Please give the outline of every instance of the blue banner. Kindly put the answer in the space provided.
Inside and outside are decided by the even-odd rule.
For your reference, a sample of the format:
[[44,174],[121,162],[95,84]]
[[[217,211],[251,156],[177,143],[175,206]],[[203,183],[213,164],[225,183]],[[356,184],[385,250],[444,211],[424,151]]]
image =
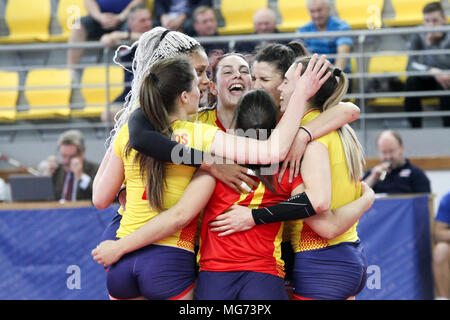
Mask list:
[[410,300],[421,299],[433,299],[433,284],[431,260],[430,220],[428,202],[429,196],[419,196],[417,197],[396,199],[390,198],[376,200],[372,208],[361,217],[358,230],[361,241],[364,245],[368,263],[368,277],[365,289],[358,295],[356,299],[373,299],[382,300],[387,299],[391,300],[406,299]]
[[[104,268],[91,259],[91,250],[98,244],[103,231],[115,214],[118,207],[114,206],[104,210],[98,210],[93,207],[65,209],[21,210],[0,210],[0,299],[36,299],[40,300],[57,299],[84,299],[89,300],[108,299]],[[368,262],[368,277],[365,288],[356,299],[433,299],[431,263],[431,253],[428,196],[410,198],[398,199],[377,199],[372,208],[360,218],[358,231],[365,250]]]
[[106,226],[115,214],[117,207],[112,207],[105,210],[98,210],[92,206],[86,208],[0,211],[0,299],[31,299],[44,300],[65,299],[69,300],[80,299],[108,299],[105,281],[105,272],[102,266],[93,261],[90,251],[98,244],[102,233]]

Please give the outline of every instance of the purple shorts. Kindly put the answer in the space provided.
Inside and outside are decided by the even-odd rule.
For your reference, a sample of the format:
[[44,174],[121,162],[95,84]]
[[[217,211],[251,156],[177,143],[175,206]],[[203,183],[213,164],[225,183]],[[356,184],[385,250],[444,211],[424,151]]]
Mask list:
[[367,262],[362,244],[358,242],[347,242],[315,250],[299,252],[295,254],[295,261],[293,273],[294,294],[299,298],[327,300],[343,300],[356,295],[364,288],[367,277]]
[[181,298],[186,293],[193,287],[195,280],[195,261],[193,253],[183,249],[168,246],[156,245],[150,245],[125,255],[117,262],[108,268],[107,273],[107,288],[109,293],[113,298],[120,299],[130,299],[143,296],[148,299],[157,300],[164,300]]
[[100,241],[100,244],[102,241],[109,240],[117,240],[116,235],[117,231],[120,226],[120,224],[122,217],[117,211],[116,214],[106,227],[102,234]]
[[200,271],[198,277],[195,292],[195,299],[200,300],[287,300],[288,298],[283,278],[264,273],[248,271],[232,271],[226,272],[204,271]]

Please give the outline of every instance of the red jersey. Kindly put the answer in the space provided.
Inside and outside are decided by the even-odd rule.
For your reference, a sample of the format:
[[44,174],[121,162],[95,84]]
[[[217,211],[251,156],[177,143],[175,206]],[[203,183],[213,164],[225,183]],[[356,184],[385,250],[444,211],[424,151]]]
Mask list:
[[252,209],[272,206],[289,198],[293,190],[303,182],[300,175],[289,184],[289,170],[287,170],[281,183],[278,183],[278,172],[273,178],[275,192],[272,192],[260,182],[257,188],[250,193],[239,194],[218,180],[214,192],[204,211],[200,237],[200,246],[199,257],[200,271],[251,271],[271,274],[280,277],[284,277],[284,263],[281,258],[281,247],[283,227],[283,222],[258,225],[249,230],[232,234],[227,236],[219,237],[217,232],[211,232],[208,223],[227,210],[234,204],[248,207]]

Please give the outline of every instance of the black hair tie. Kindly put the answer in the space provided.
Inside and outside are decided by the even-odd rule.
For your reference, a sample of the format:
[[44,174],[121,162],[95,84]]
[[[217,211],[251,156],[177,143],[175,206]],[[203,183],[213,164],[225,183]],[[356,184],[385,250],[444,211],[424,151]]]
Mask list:
[[149,75],[152,81],[152,82],[156,84],[158,82],[158,78],[157,75],[152,72],[151,71]]
[[333,71],[333,75],[336,77],[340,77],[340,76],[342,72],[342,70],[338,68],[335,68]]
[[164,38],[170,31],[171,30],[165,30],[162,34],[160,38],[160,43]]

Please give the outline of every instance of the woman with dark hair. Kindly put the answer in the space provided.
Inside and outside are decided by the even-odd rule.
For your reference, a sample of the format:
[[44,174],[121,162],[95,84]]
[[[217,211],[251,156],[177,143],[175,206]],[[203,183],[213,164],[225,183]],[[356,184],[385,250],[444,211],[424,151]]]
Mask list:
[[[195,178],[175,205],[150,220],[138,230],[117,241],[103,244],[109,246],[111,257],[93,254],[99,263],[108,264],[113,263],[124,254],[157,241],[181,225],[188,225],[205,203],[209,202],[205,208],[201,231],[200,262],[200,272],[197,282],[196,299],[287,299],[283,278],[284,272],[280,246],[283,227],[283,222],[260,225],[250,230],[223,237],[210,230],[207,224],[234,204],[257,208],[272,206],[297,194],[302,186],[302,180],[299,175],[292,184],[288,182],[287,175],[279,184],[276,171],[269,175],[262,175],[264,169],[271,169],[261,166],[247,165],[255,171],[257,187],[254,191],[242,195],[234,191],[222,182],[210,177]],[[269,137],[277,122],[277,110],[272,98],[263,90],[254,90],[244,95],[237,107],[234,121],[237,134],[251,136],[263,140]],[[373,192],[368,188],[362,197],[353,203],[336,210],[341,214],[364,212],[373,200]],[[296,214],[295,218],[307,217]],[[296,204],[287,202],[287,206]],[[198,192],[199,189],[206,192]]]
[[[196,114],[200,97],[198,86],[198,79],[191,64],[185,59],[166,59],[152,65],[147,76],[143,79],[139,94],[139,104],[145,115],[161,135],[179,137],[189,147],[197,146],[203,151],[209,151],[213,154],[239,161],[258,164],[275,163],[287,152],[287,147],[280,146],[278,139],[291,141],[296,133],[291,131],[296,127],[295,116],[303,110],[305,97],[311,96],[330,75],[323,76],[326,64],[325,59],[314,56],[304,75],[298,78],[298,84],[285,116],[277,126],[278,137],[271,136],[265,141],[234,136],[221,131],[216,127],[205,124],[185,121],[189,115]],[[122,238],[141,228],[148,220],[158,216],[160,212],[173,206],[183,194],[195,172],[195,168],[164,163],[132,149],[129,144],[128,128],[126,124],[116,133],[112,149],[108,149],[95,179],[93,201],[98,209],[107,208],[111,203],[124,180],[129,190],[127,194],[127,208],[123,215],[117,234],[117,238]],[[113,298],[126,299],[142,297],[154,299],[166,299],[183,296],[189,297],[194,281],[194,266],[193,251],[196,222],[186,225],[178,222],[164,229],[171,231],[155,246],[147,246],[123,258],[108,271],[107,280],[109,293]],[[164,280],[167,276],[172,280],[169,284]],[[234,146],[229,151],[225,146]],[[189,217],[189,221],[196,215]]]
[[[295,260],[293,272],[294,297],[300,299],[342,299],[353,298],[365,285],[367,262],[365,258],[363,247],[360,243],[356,229],[359,217],[364,211],[342,212],[332,211],[332,215],[321,213],[350,205],[360,199],[361,189],[367,186],[361,183],[362,172],[364,161],[362,148],[354,132],[348,124],[308,144],[301,165],[301,172],[305,189],[303,193],[310,203],[313,211],[317,214],[304,220],[297,220],[288,223],[291,242],[295,253]],[[257,226],[261,223],[271,223],[292,220],[288,212],[270,209],[270,213],[251,210],[244,206],[236,206],[226,213],[218,217],[210,225],[213,231],[221,232],[221,235],[228,235]],[[346,75],[339,69],[329,66],[328,71],[334,73],[308,102],[308,108],[303,116],[302,125],[319,116],[321,112],[337,105],[344,95],[348,84]],[[306,65],[310,58],[299,58],[290,68],[280,89],[284,98],[290,98],[295,80],[298,76],[296,65]]]

